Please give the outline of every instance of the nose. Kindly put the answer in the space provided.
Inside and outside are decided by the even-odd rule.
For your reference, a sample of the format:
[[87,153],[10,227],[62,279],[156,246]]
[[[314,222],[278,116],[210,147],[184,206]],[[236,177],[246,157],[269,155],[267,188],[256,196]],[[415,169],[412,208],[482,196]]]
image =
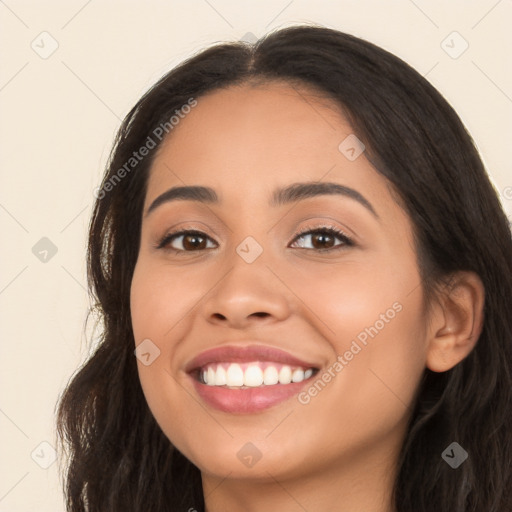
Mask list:
[[282,321],[290,315],[290,294],[286,287],[272,271],[262,262],[248,264],[241,259],[235,263],[208,295],[203,304],[203,314],[208,322],[217,325],[239,329]]

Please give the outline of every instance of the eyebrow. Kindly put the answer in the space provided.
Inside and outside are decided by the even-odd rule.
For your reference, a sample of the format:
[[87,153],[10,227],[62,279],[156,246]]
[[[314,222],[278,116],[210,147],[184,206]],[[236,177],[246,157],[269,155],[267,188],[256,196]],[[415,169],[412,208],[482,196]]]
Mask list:
[[[302,200],[324,195],[338,195],[350,198],[358,202],[369,211],[377,218],[379,217],[372,205],[366,198],[357,191],[349,187],[331,182],[307,182],[303,183],[295,183],[286,187],[274,190],[270,202],[270,206],[277,207]],[[169,189],[157,197],[151,204],[147,210],[145,216],[148,216],[150,213],[163,204],[178,200],[190,200],[208,204],[217,204],[220,202],[215,190],[209,187],[199,186],[177,186]]]

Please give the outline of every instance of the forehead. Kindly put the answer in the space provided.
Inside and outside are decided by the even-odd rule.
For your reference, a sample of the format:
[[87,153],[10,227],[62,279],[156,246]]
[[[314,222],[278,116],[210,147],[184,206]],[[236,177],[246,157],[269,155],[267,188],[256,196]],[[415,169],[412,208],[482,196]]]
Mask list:
[[[237,158],[248,163],[243,167],[250,166],[249,157],[244,156],[247,150],[265,150],[259,156],[261,160],[267,160],[271,157],[279,156],[291,150],[295,156],[325,152],[330,145],[331,151],[337,151],[336,141],[345,133],[350,133],[351,129],[345,121],[335,103],[317,94],[279,83],[270,84],[235,86],[213,92],[197,99],[198,105],[183,118],[164,143],[161,152],[171,152],[177,157],[183,156],[180,148],[184,143],[187,149],[195,150],[195,162],[199,164],[204,156],[221,156],[227,161]],[[327,135],[330,140],[324,140]]]
[[315,90],[277,83],[235,86],[213,92],[197,98],[197,105],[187,114],[183,116],[159,149],[150,173],[146,204],[167,188],[178,185],[201,185],[211,187],[218,191],[222,202],[231,206],[241,206],[251,197],[269,198],[272,190],[294,182],[321,181],[335,182],[358,189],[378,203],[386,199],[392,200],[384,178],[373,169],[363,153],[356,159],[347,157],[345,141],[356,141],[352,128],[343,115],[341,107]]

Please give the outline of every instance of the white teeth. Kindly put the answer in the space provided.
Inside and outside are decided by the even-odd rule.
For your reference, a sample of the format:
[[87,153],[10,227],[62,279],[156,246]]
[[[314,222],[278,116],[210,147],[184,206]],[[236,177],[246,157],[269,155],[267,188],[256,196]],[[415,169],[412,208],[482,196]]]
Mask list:
[[279,381],[279,375],[277,369],[273,366],[268,366],[263,373],[263,381],[265,385],[274,385],[278,383]]
[[245,372],[244,377],[244,386],[255,387],[261,386],[263,382],[263,372],[259,366],[255,365],[249,365]]
[[258,387],[265,385],[287,384],[300,382],[311,377],[315,373],[313,369],[294,368],[287,365],[269,365],[263,370],[260,363],[255,362],[244,365],[245,371],[240,364],[236,363],[227,364],[227,369],[225,369],[227,363],[221,364],[212,364],[201,371],[202,382],[211,386],[244,387]]
[[290,367],[288,366],[283,366],[280,371],[279,374],[279,380],[280,384],[287,384],[291,383],[292,379],[292,371]]
[[244,373],[241,367],[238,364],[234,363],[229,365],[226,376],[226,384],[229,386],[244,386]]
[[215,373],[215,385],[217,386],[226,385],[227,383],[227,377],[226,370],[220,365],[219,364]]
[[302,382],[304,379],[305,372],[301,369],[297,369],[292,372],[292,382]]
[[216,373],[213,367],[209,367],[207,373],[207,381],[209,384],[210,385],[215,385],[215,379]]

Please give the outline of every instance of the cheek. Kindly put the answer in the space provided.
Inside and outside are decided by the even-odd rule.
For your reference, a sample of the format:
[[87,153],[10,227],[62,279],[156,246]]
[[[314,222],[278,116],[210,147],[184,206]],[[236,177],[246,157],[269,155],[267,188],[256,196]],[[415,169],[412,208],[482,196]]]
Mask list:
[[143,260],[137,263],[131,285],[131,307],[132,323],[136,343],[140,343],[142,339],[148,338],[163,339],[172,339],[171,331],[178,322],[186,317],[193,304],[196,304],[205,293],[201,284],[201,280],[196,278],[198,274],[182,272],[161,264],[152,264]]
[[[170,373],[177,367],[174,363],[177,348],[189,327],[187,313],[199,299],[200,287],[189,279],[183,281],[179,277],[180,273],[173,269],[147,261],[141,257],[136,266],[132,281],[130,298],[132,325],[136,346],[146,346],[145,353],[149,353],[149,364],[143,357],[138,358],[137,366],[140,383],[148,406],[161,429],[170,440],[180,446],[186,445],[187,439],[186,433],[193,430],[193,419],[200,411],[188,416],[182,413],[185,409],[189,411],[195,404]],[[183,418],[177,422],[177,417]]]
[[307,297],[307,309],[314,312],[310,317],[329,343],[332,353],[332,364],[324,379],[326,392],[321,382],[310,394],[304,395],[304,402],[311,401],[327,410],[338,400],[344,405],[342,414],[332,413],[332,417],[350,426],[347,430],[353,433],[360,431],[362,424],[352,423],[351,418],[365,419],[369,428],[382,428],[381,420],[391,426],[399,422],[414,398],[414,394],[425,367],[426,351],[426,320],[424,316],[420,278],[412,261],[394,265],[368,265],[360,266],[354,263],[309,279],[306,273],[302,280],[296,280],[293,288],[299,297]]
[[280,275],[302,302],[304,306],[299,313],[302,318],[319,329],[338,354],[350,348],[351,341],[357,339],[363,344],[377,338],[386,338],[382,334],[391,332],[399,326],[408,318],[406,330],[413,340],[419,341],[410,329],[417,329],[424,321],[421,314],[422,305],[419,286],[420,278],[415,267],[406,261],[390,265],[380,260],[373,262],[366,261],[360,262],[347,260],[339,265],[318,265],[304,264],[299,271],[292,269],[283,270]]
[[[303,410],[296,412],[295,419],[300,422],[302,411],[305,418],[300,427],[305,439],[315,439],[320,435],[331,442],[319,442],[316,451],[327,459],[357,449],[364,449],[377,446],[383,439],[397,439],[404,428],[414,400],[414,396],[425,367],[425,321],[420,287],[411,294],[415,281],[378,269],[374,272],[349,272],[334,279],[326,280],[324,286],[309,294],[308,306],[319,313],[320,321],[315,322],[323,331],[333,351],[332,363],[300,397]],[[293,448],[293,442],[287,440],[285,431],[280,440],[284,455]],[[307,419],[312,417],[320,418],[321,429]]]

